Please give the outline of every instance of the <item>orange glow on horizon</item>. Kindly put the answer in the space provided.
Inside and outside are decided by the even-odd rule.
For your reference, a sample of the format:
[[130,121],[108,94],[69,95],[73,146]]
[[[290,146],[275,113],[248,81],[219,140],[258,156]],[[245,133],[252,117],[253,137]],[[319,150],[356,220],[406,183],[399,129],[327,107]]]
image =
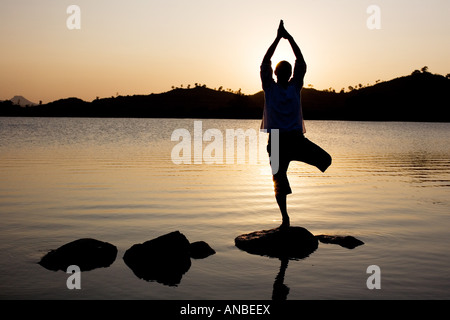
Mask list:
[[[0,83],[0,100],[9,99],[16,95],[21,95],[34,102],[50,102],[61,98],[76,97],[89,101],[99,97],[167,92],[173,86],[203,84],[210,88],[223,88],[250,94],[261,91],[259,69],[263,56],[275,37],[279,20],[283,19],[287,28],[301,48],[308,66],[305,82],[320,90],[331,88],[338,90],[359,84],[373,84],[378,80],[386,81],[409,73],[426,65],[431,72],[445,75],[450,71],[448,32],[450,23],[446,14],[450,9],[450,2],[433,0],[426,4],[409,2],[404,0],[380,4],[382,24],[381,30],[369,30],[366,25],[368,5],[355,0],[340,4],[327,0],[319,3],[283,2],[262,4],[252,0],[242,3],[235,0],[222,3],[213,3],[203,0],[189,2],[96,2],[81,0],[77,3],[81,10],[80,30],[69,30],[66,25],[67,4],[46,0],[25,4],[7,0],[0,4],[0,35],[3,40]],[[272,60],[274,65],[280,60],[295,61],[289,44],[283,39]]]

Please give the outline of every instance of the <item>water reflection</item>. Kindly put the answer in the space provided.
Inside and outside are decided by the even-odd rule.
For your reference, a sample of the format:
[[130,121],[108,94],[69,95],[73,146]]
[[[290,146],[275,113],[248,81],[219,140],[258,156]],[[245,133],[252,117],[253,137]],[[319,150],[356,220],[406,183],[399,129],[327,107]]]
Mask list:
[[[289,278],[288,266],[311,272],[312,265],[276,258],[273,270],[267,270],[267,257],[255,259],[254,284],[243,289],[242,270],[248,260],[232,254],[229,244],[231,234],[244,229],[254,230],[255,225],[268,225],[279,215],[275,208],[269,165],[174,165],[170,158],[173,142],[169,141],[173,129],[192,127],[193,119],[108,119],[0,118],[0,125],[0,245],[4,257],[11,257],[0,262],[3,297],[30,297],[55,298],[67,297],[67,291],[50,272],[33,273],[42,248],[52,247],[46,243],[66,243],[68,235],[79,238],[90,234],[100,238],[113,239],[118,247],[127,248],[138,240],[180,227],[202,239],[216,242],[216,246],[227,249],[214,259],[202,261],[202,272],[189,272],[189,281],[183,281],[180,289],[167,288],[163,285],[130,289],[128,285],[137,279],[129,268],[115,265],[106,272],[97,271],[90,284],[97,290],[81,290],[82,298],[112,297],[142,299],[207,297],[213,299],[254,296],[259,298],[266,288],[256,285],[268,280],[274,299],[301,298],[302,287],[308,287],[309,297],[372,298],[364,287],[347,286],[347,290],[332,283],[324,289],[325,275],[318,274],[298,282]],[[327,233],[333,229],[362,235],[372,243],[359,254],[351,254],[342,266],[352,274],[359,271],[358,264],[370,255],[377,256],[377,263],[389,265],[399,272],[385,282],[392,288],[381,292],[383,298],[399,298],[448,297],[448,270],[450,158],[448,145],[450,124],[400,123],[311,122],[309,137],[330,149],[336,160],[328,174],[322,176],[302,165],[289,167],[295,190],[291,200],[294,223],[307,223],[315,230]],[[203,129],[218,128],[223,132],[228,128],[258,128],[260,121],[205,120]],[[330,250],[330,255],[314,255],[315,265],[334,268],[336,259],[342,259],[338,250]],[[215,287],[218,263],[223,267],[221,291]],[[28,274],[33,274],[34,286],[29,286]],[[354,279],[341,279],[343,285]]]
[[273,286],[272,300],[286,300],[290,289],[284,283],[285,274],[287,270],[289,260],[298,260],[305,259],[317,249],[319,241],[315,236],[306,229],[301,227],[290,227],[286,229],[277,228],[268,230],[263,230],[241,235],[235,238],[235,243],[237,247],[251,254],[255,254],[265,256],[272,258],[278,258],[281,262],[280,269]]
[[288,228],[277,228],[252,232],[247,234],[243,234],[235,238],[235,245],[242,250],[252,254],[260,255],[279,259],[281,264],[280,268],[273,285],[272,300],[286,300],[290,290],[288,286],[284,284],[284,280],[288,265],[289,260],[301,260],[305,259],[318,249],[319,242],[329,244],[336,244],[348,249],[353,249],[364,244],[361,240],[357,239],[352,236],[330,235],[314,235],[304,228],[292,226]]
[[336,161],[341,168],[349,167],[357,173],[367,174],[375,176],[389,176],[410,178],[411,185],[417,187],[450,187],[450,160],[445,153],[425,152],[416,152],[412,153],[395,153],[371,155],[355,155],[338,157],[340,161]]
[[287,300],[287,296],[288,296],[290,289],[287,285],[284,284],[284,279],[285,275],[288,265],[289,259],[287,258],[280,258],[281,264],[279,272],[275,279],[273,286],[272,300],[277,301]]
[[413,186],[424,187],[450,187],[450,177],[449,173],[450,169],[450,159],[443,154],[417,153],[409,154],[401,154],[394,158],[395,162],[393,160],[389,166],[393,171],[398,170],[399,174],[411,177],[411,182]]

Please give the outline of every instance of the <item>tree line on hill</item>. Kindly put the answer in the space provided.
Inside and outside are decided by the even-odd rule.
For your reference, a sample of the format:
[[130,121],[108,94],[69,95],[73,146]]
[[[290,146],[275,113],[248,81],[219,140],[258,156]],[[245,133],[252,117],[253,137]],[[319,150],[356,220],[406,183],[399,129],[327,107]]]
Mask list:
[[[450,75],[444,76],[430,73],[425,66],[420,71],[416,70],[410,75],[383,82],[378,81],[375,85],[356,88],[352,87],[350,91],[318,90],[306,87],[302,89],[302,101],[304,116],[306,120],[350,120],[373,121],[427,121],[450,122]],[[75,98],[62,99],[48,103],[27,107],[21,107],[9,101],[0,102],[0,116],[68,117],[105,117],[202,118],[259,119],[263,116],[264,95],[262,91],[252,95],[244,95],[240,91],[210,89],[203,85],[197,85],[192,88],[174,88],[170,91],[157,94],[125,96],[119,96],[107,98],[98,98],[90,102]]]

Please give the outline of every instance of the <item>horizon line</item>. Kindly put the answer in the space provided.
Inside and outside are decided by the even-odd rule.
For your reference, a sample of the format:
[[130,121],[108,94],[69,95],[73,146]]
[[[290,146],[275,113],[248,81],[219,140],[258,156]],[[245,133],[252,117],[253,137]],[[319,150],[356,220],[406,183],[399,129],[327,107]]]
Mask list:
[[[13,98],[0,100],[2,102],[10,101],[16,97],[21,97],[35,105],[52,103],[61,100],[75,98],[86,102],[90,102],[101,99],[107,99],[121,97],[138,96],[142,96],[156,94],[162,94],[177,90],[189,90],[197,88],[204,88],[216,91],[246,96],[251,96],[262,92],[262,89],[254,93],[249,94],[247,93],[242,93],[241,88],[235,91],[230,88],[223,89],[223,85],[217,88],[208,87],[206,84],[194,83],[194,86],[187,84],[184,88],[184,83],[177,86],[172,85],[170,90],[158,92],[142,93],[138,93],[122,95],[117,91],[115,97],[114,95],[101,97],[98,96],[90,101],[89,100],[85,100],[76,96],[71,96],[64,98],[60,98],[44,103],[40,99],[38,103],[29,100],[23,95],[14,95]],[[313,84],[308,84],[303,86],[302,89],[309,89],[319,91],[339,94],[340,93],[349,93],[356,90],[362,89],[404,77],[411,76],[415,74],[429,74],[437,76],[441,76],[450,79],[450,73],[444,75],[437,73],[432,73],[428,71],[428,67],[426,65],[420,69],[416,69],[408,75],[399,76],[388,80],[382,80],[380,79],[376,80],[374,84],[368,84],[364,85],[360,83],[354,86],[347,86],[347,88],[342,88],[338,91],[332,87],[325,89],[316,89]]]

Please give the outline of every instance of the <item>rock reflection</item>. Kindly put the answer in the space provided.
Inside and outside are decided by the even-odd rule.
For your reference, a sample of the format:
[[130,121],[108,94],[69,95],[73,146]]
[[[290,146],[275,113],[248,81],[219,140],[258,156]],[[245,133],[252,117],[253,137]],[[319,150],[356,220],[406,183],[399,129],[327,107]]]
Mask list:
[[286,229],[277,228],[268,230],[257,231],[241,235],[235,238],[235,245],[242,250],[251,254],[255,254],[279,259],[281,263],[280,268],[273,285],[272,300],[286,300],[290,290],[288,286],[284,284],[284,280],[288,265],[289,260],[296,260],[305,259],[317,249],[319,242],[330,244],[336,244],[349,249],[353,249],[365,243],[351,236],[327,235],[321,235],[315,236],[306,229],[302,227],[290,227]]
[[126,264],[138,278],[148,281],[154,281],[169,286],[176,286],[180,283],[183,276],[191,267],[191,258],[198,259],[203,259],[216,252],[205,242],[201,241],[190,243],[186,237],[178,231],[175,231],[140,244],[135,244],[125,252],[123,259]]

